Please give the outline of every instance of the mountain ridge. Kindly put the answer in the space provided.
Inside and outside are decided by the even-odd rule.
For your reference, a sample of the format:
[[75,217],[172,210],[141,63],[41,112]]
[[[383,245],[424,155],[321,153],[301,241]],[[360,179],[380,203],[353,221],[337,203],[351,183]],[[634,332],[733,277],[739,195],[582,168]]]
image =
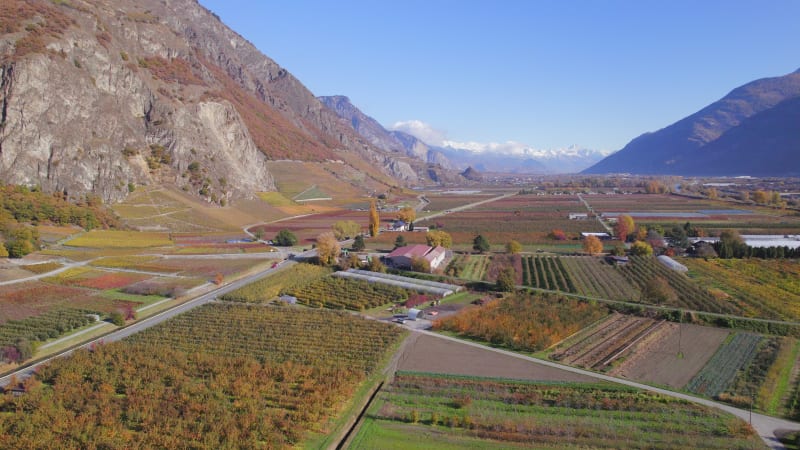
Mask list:
[[[723,98],[680,120],[657,131],[645,133],[633,139],[622,149],[587,169],[582,173],[602,173],[625,172],[642,174],[699,175],[737,175],[760,172],[758,168],[748,164],[733,165],[725,163],[724,159],[747,161],[746,153],[760,153],[773,132],[768,130],[769,123],[760,123],[762,138],[757,138],[750,133],[747,148],[734,145],[730,137],[720,141],[725,135],[750,121],[754,117],[779,105],[785,101],[800,97],[800,70],[782,76],[764,78],[747,83],[732,90]],[[784,170],[769,172],[773,175],[791,174],[784,169],[791,168],[791,147],[777,152]],[[788,130],[783,131],[795,136],[786,139],[786,143],[796,141],[797,137]],[[713,151],[717,158],[711,158],[705,154],[706,150]],[[737,148],[733,153],[723,151],[723,143],[728,149]],[[724,163],[726,168],[723,174],[717,168]]]

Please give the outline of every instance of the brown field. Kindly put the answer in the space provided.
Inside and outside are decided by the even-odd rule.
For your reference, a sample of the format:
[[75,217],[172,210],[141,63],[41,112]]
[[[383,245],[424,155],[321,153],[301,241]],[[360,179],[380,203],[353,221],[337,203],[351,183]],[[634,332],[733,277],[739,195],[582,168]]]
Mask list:
[[666,323],[650,336],[637,343],[626,358],[609,372],[610,375],[663,385],[679,389],[684,387],[706,364],[729,334],[728,330],[689,324]]
[[127,302],[118,300],[110,300],[102,296],[102,292],[85,288],[63,286],[37,281],[33,281],[5,286],[0,286],[0,324],[10,320],[17,320],[40,315],[50,310],[64,307],[79,308],[101,312],[112,312]]
[[280,230],[287,229],[294,233],[298,239],[297,245],[307,246],[312,244],[320,234],[331,230],[334,223],[341,220],[351,220],[357,222],[362,226],[365,232],[369,224],[368,211],[337,210],[303,217],[298,217],[278,222],[261,225],[251,228],[250,231],[255,233],[257,230],[261,230],[265,239],[272,239]]
[[561,381],[575,382],[588,381],[596,381],[595,379],[508,356],[496,352],[449,340],[425,335],[415,334],[407,338],[414,341],[409,342],[399,360],[398,370],[490,377],[499,377],[530,380]]
[[[558,244],[571,245],[579,238],[580,232],[601,232],[605,231],[597,220],[569,220],[569,214],[575,212],[586,212],[586,209],[576,196],[540,196],[527,194],[513,196],[484,204],[468,210],[455,212],[429,220],[420,221],[420,225],[427,226],[434,225],[451,234],[455,246],[470,245],[477,234],[481,234],[499,249],[512,239],[524,245],[545,244],[557,245]],[[562,229],[567,236],[567,241],[556,241],[546,237],[553,229]]]

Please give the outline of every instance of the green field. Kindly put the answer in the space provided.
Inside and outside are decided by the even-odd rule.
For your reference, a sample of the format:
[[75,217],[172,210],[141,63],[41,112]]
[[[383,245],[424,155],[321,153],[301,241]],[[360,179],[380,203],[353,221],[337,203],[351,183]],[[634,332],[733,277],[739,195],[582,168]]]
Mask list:
[[612,384],[534,382],[503,379],[451,376],[433,374],[398,372],[391,384],[384,386],[367,412],[362,426],[349,448],[419,448],[442,449],[473,448],[637,448],[668,449],[681,448],[736,449],[764,448],[763,443],[744,421],[718,411],[687,402]]

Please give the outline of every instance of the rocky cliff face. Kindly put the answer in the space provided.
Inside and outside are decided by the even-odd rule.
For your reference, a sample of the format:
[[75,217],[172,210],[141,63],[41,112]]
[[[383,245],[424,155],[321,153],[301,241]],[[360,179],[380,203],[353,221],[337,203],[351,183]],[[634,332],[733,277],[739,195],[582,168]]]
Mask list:
[[48,190],[67,191],[70,195],[93,191],[108,201],[120,200],[137,184],[172,183],[216,203],[275,188],[265,162],[271,159],[323,160],[366,161],[382,169],[373,175],[391,181],[390,176],[403,175],[404,168],[342,124],[338,117],[322,105],[298,80],[226,26],[194,0],[75,0],[59,3],[43,0],[6,0],[0,16],[0,100],[0,179],[10,183],[37,184]]

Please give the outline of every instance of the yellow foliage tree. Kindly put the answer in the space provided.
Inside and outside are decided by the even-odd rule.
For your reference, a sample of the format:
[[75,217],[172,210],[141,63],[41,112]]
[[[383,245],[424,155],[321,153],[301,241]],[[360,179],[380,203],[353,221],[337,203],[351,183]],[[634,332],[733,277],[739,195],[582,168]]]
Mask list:
[[653,255],[653,249],[648,243],[641,241],[635,241],[631,246],[631,254],[639,256],[649,256]]
[[378,213],[376,204],[374,199],[370,202],[369,219],[369,227],[370,235],[373,237],[378,235],[380,226],[380,217]]
[[585,238],[583,244],[583,250],[588,253],[592,255],[600,253],[603,251],[603,244],[600,239],[595,236],[590,235]]
[[452,245],[452,238],[449,233],[442,231],[436,230],[432,230],[426,233],[426,241],[429,246],[441,246],[445,248],[450,248]]
[[507,253],[513,254],[517,254],[521,252],[522,248],[522,246],[519,242],[515,240],[512,240],[506,244],[506,249]]
[[326,232],[319,235],[316,239],[316,247],[320,263],[324,265],[329,265],[335,262],[341,250],[340,245],[333,232]]
[[398,219],[407,223],[413,223],[416,218],[416,210],[409,206],[405,206],[400,209],[397,215]]

